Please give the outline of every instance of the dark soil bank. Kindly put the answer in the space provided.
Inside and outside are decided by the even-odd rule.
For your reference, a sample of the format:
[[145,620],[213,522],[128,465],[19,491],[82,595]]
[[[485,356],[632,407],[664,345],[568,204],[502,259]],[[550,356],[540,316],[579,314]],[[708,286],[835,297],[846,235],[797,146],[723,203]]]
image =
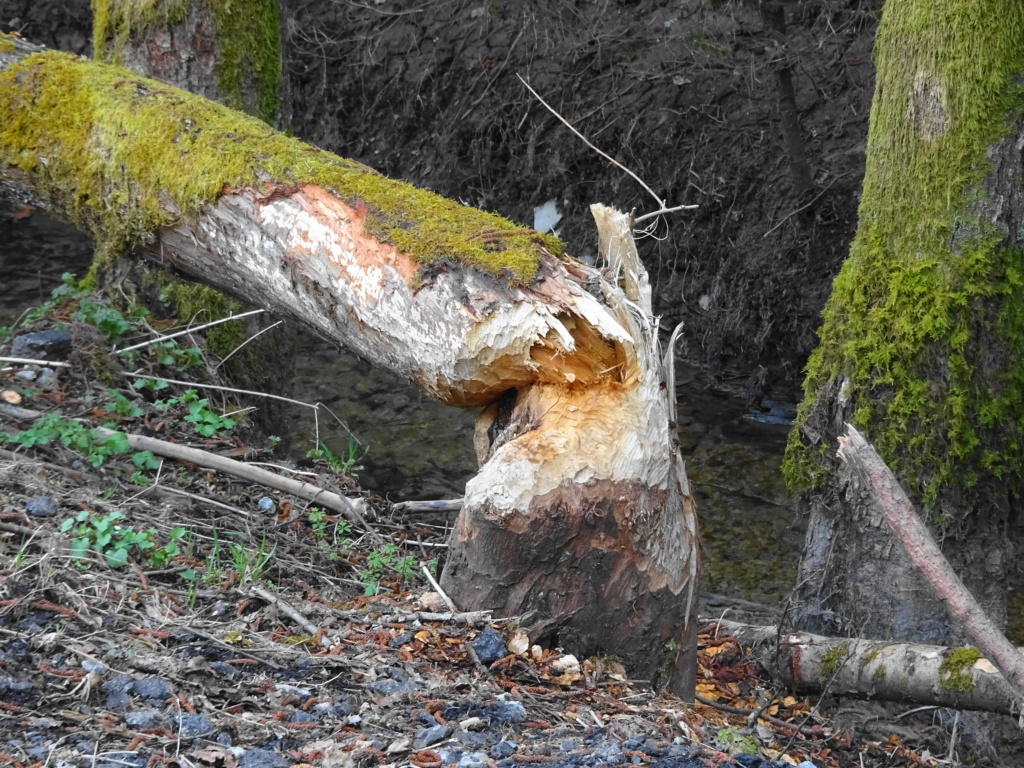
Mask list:
[[[762,15],[759,2],[563,0],[432,0],[428,2],[295,0],[287,5],[286,62],[293,85],[295,133],[309,141],[457,199],[533,224],[533,208],[554,200],[563,217],[558,228],[572,254],[585,258],[593,253],[595,240],[587,206],[599,201],[644,213],[659,207],[634,179],[590,150],[528,92],[518,74],[593,143],[631,169],[666,203],[701,206],[660,221],[640,247],[656,281],[658,307],[666,325],[686,321],[686,356],[723,374],[738,374],[761,394],[768,385],[791,395],[815,338],[818,315],[854,231],[873,79],[871,52],[878,0],[813,0],[783,3],[783,14]],[[48,44],[86,53],[90,14],[87,0],[59,2],[0,1],[0,26]]]

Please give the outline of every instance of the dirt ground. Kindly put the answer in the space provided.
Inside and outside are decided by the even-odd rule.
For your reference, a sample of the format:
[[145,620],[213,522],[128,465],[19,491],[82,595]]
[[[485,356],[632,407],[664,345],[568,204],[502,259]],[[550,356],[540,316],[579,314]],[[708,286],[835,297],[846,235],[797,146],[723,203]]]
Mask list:
[[[274,455],[275,442],[253,428],[235,395],[216,389],[215,361],[196,333],[181,343],[153,342],[126,356],[110,351],[175,330],[156,318],[90,295],[69,282],[0,343],[0,357],[41,356],[39,365],[5,364],[0,372],[0,764],[20,768],[197,768],[406,768],[511,768],[535,762],[567,768],[648,764],[667,768],[936,766],[954,747],[931,707],[899,717],[878,705],[800,699],[772,686],[733,638],[718,634],[711,611],[770,622],[771,609],[715,598],[700,639],[697,706],[654,691],[611,657],[576,659],[569,650],[532,645],[530,617],[492,619],[488,613],[454,613],[428,581],[442,567],[452,514],[417,510],[360,492],[347,457],[321,456],[299,467]],[[274,486],[293,476],[318,486],[315,503]],[[185,447],[197,452],[174,461],[165,452]],[[272,479],[245,476],[254,467],[270,472]],[[237,464],[214,471],[209,463],[226,459]],[[192,382],[160,386],[161,377]]]

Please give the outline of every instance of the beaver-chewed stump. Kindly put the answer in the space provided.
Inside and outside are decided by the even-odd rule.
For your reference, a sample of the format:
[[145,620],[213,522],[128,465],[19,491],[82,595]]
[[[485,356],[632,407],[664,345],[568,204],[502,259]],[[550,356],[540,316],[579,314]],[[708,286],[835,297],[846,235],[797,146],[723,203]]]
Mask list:
[[509,616],[534,609],[536,627],[577,652],[620,655],[636,677],[668,680],[677,693],[693,692],[692,617],[697,574],[697,525],[683,465],[673,442],[670,358],[662,360],[647,278],[631,239],[629,217],[595,205],[606,271],[594,270],[562,254],[559,240],[383,176],[364,166],[315,149],[225,107],[122,69],[36,48],[18,38],[0,38],[0,185],[88,230],[103,260],[139,255],[261,307],[298,319],[321,335],[409,379],[433,398],[460,407],[483,407],[476,436],[482,470],[470,483],[441,584],[464,608],[488,608]]

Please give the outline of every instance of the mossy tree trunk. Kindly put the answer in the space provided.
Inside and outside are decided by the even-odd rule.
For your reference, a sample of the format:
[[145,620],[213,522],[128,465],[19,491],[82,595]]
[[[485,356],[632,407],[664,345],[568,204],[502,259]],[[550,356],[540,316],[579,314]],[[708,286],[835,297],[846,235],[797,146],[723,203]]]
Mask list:
[[870,121],[866,171],[857,235],[825,309],[819,347],[809,360],[804,400],[790,438],[784,470],[812,515],[798,580],[798,624],[807,630],[946,644],[954,633],[945,612],[894,539],[868,490],[856,482],[841,483],[835,470],[836,439],[850,421],[873,443],[936,532],[948,559],[992,617],[1006,623],[1007,573],[1016,559],[1009,524],[1020,507],[1024,403],[1024,191],[1021,186],[1024,92],[1024,6],[1014,0],[902,0],[886,4],[876,40],[877,83]]
[[575,652],[619,654],[636,676],[670,681],[674,691],[688,696],[693,690],[693,613],[697,574],[696,513],[670,426],[672,408],[645,273],[630,246],[628,216],[599,210],[602,240],[622,284],[562,254],[560,240],[397,181],[273,131],[255,119],[123,69],[33,48],[9,37],[0,41],[0,184],[18,191],[89,231],[108,255],[129,251],[284,316],[295,317],[322,336],[400,374],[443,403],[483,409],[477,432],[481,474],[470,483],[442,583],[463,609],[489,607],[500,616],[535,612],[537,635],[555,636]]
[[260,118],[274,127],[282,128],[287,107],[284,103],[285,81],[282,75],[281,26],[276,0],[125,0],[92,0],[94,49],[97,60],[125,66],[142,75],[176,86]]
[[[194,93],[252,115],[277,128],[287,124],[290,109],[282,66],[281,36],[285,21],[274,0],[165,0],[92,0],[94,49],[98,60],[127,67],[137,73]],[[209,349],[222,358],[229,358],[223,373],[239,388],[289,395],[294,377],[296,331],[291,325],[281,325],[276,318],[265,314],[215,327],[204,335]],[[199,324],[252,309],[208,287],[157,274],[140,262],[112,256],[92,272],[96,280],[120,286],[133,285],[140,300],[159,314],[170,313],[178,322]],[[287,410],[279,401],[242,397],[242,404],[252,406],[251,417],[266,434],[282,435],[284,449],[291,444]],[[246,337],[256,339],[234,354]],[[278,365],[263,365],[265,359],[275,359]]]

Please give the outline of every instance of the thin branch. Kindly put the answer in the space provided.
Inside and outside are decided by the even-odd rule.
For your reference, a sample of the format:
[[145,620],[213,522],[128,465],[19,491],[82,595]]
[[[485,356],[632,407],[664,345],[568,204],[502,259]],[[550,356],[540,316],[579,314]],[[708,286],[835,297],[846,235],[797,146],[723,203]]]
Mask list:
[[44,360],[10,357],[0,357],[0,362],[27,365],[35,365],[47,367],[72,367],[71,364]]
[[540,102],[549,111],[583,141],[589,147],[617,167],[625,172],[642,186],[655,200],[660,208],[664,209],[666,204],[639,176],[594,145],[570,123],[549,105],[529,84],[522,76],[517,73],[517,77],[524,85]]
[[682,205],[671,207],[661,209],[635,218],[634,224],[638,224],[643,221],[668,213],[683,210],[692,210],[699,209],[700,205]]
[[238,319],[265,312],[263,308],[244,313],[223,318],[198,326],[190,327],[178,332],[148,340],[119,350],[114,350],[119,354],[121,354],[153,344],[197,332],[222,323]]

